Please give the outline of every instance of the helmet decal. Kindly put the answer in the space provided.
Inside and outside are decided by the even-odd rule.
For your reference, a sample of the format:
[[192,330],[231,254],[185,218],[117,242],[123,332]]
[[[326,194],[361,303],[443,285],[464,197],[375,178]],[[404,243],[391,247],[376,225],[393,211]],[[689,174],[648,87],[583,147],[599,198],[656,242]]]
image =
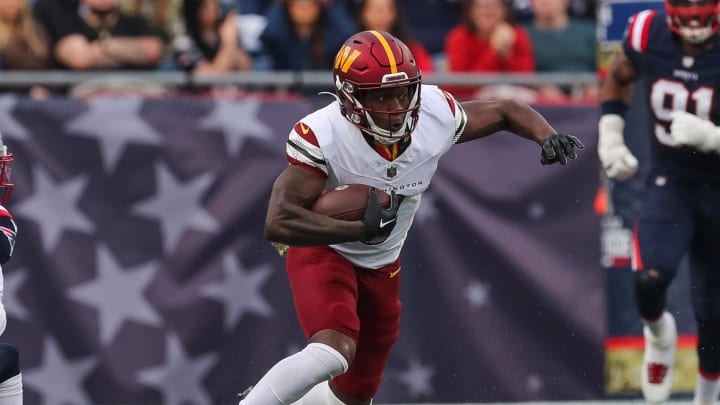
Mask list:
[[[361,55],[361,51],[355,50],[351,50],[351,48],[347,46],[343,46],[336,56],[334,68],[339,69],[346,74],[354,61]],[[350,52],[352,51],[352,55]]]

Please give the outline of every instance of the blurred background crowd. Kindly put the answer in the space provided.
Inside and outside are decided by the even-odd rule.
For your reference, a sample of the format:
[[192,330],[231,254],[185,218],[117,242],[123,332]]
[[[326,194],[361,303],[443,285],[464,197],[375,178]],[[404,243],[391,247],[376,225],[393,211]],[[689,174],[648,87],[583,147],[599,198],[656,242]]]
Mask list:
[[[595,0],[0,0],[0,66],[2,70],[139,71],[176,71],[201,74],[252,71],[300,71],[329,70],[337,50],[347,37],[363,28],[390,31],[410,46],[425,76],[436,72],[474,73],[596,72]],[[552,84],[522,88],[546,101],[567,101],[572,89]],[[448,88],[459,98],[497,95],[503,86],[465,87]],[[585,85],[580,92],[574,91],[573,97],[596,101],[597,85]],[[32,85],[28,90],[33,97],[46,97],[49,89]]]

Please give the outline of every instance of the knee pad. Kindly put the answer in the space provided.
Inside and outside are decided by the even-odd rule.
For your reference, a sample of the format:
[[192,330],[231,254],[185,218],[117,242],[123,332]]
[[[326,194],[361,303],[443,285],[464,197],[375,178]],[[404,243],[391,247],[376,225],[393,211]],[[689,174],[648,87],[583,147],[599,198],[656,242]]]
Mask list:
[[698,342],[697,351],[699,363],[699,367],[703,372],[711,374],[716,374],[720,373],[720,319],[698,319]]
[[19,359],[19,353],[13,345],[5,343],[0,343],[0,383],[1,383],[19,374],[20,374]]
[[653,270],[641,270],[634,273],[634,282],[636,298],[636,302],[640,315],[645,319],[650,320],[655,319],[661,316],[666,304],[666,291],[673,277],[667,275],[662,272]]

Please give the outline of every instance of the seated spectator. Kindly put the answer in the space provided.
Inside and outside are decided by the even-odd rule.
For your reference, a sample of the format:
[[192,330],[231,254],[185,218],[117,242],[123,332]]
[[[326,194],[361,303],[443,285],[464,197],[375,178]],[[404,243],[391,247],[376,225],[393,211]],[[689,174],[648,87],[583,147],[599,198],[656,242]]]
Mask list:
[[268,24],[261,36],[262,43],[272,62],[272,68],[276,70],[326,70],[331,69],[335,55],[346,39],[357,31],[355,24],[345,11],[334,2],[329,4],[324,0],[284,0],[270,6],[268,10]]
[[26,0],[0,0],[0,65],[3,70],[38,70],[51,68],[49,53],[49,42],[45,33],[39,25],[35,22]]
[[184,0],[183,7],[183,14],[187,35],[183,37],[176,38],[175,43],[178,49],[178,65],[184,70],[206,73],[213,73],[248,70],[253,66],[250,55],[242,49],[238,28],[238,15],[234,12],[228,12],[226,16],[221,15],[219,0]]
[[[594,24],[588,20],[575,19],[569,15],[569,0],[532,0],[531,3],[534,17],[533,21],[525,26],[535,47],[534,52],[536,71],[541,72],[595,72],[597,68],[596,61],[596,30]],[[552,99],[564,99],[569,93],[569,89],[562,89],[556,85],[547,85],[539,87],[541,97]],[[598,91],[598,85],[586,86],[584,91],[588,97],[597,97]]]
[[[449,72],[513,73],[534,71],[534,59],[531,41],[526,31],[513,23],[512,14],[510,6],[505,0],[465,0],[463,6],[464,10],[462,23],[450,31],[445,40],[445,46]],[[472,96],[475,90],[466,88],[449,89],[461,98]]]
[[[4,70],[39,70],[52,68],[49,50],[50,46],[47,36],[40,26],[35,22],[30,8],[26,0],[0,0],[0,67]],[[27,92],[32,98],[46,98],[49,94],[48,89],[42,86],[30,86],[25,88],[13,88],[12,91]],[[3,93],[11,89],[0,89]]]
[[377,30],[389,32],[405,43],[410,49],[416,61],[416,63],[423,73],[431,72],[434,70],[433,59],[421,43],[413,38],[410,34],[406,25],[399,11],[395,0],[362,0],[359,6],[358,13],[358,23],[361,30]]
[[36,14],[41,23],[47,27],[53,44],[53,55],[60,65],[73,70],[123,69],[155,69],[161,61],[163,50],[163,44],[160,32],[152,28],[144,18],[124,15],[117,6],[117,0],[82,0],[75,2],[68,0],[38,0]]

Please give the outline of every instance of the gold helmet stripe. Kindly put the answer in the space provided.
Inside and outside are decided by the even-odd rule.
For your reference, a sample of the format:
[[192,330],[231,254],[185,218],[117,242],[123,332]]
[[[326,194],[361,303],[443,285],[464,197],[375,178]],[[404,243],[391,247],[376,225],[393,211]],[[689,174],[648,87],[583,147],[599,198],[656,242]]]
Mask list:
[[389,44],[383,35],[377,31],[373,30],[369,33],[371,33],[379,40],[387,55],[390,65],[391,73],[396,73],[398,72],[397,68],[397,64]]

